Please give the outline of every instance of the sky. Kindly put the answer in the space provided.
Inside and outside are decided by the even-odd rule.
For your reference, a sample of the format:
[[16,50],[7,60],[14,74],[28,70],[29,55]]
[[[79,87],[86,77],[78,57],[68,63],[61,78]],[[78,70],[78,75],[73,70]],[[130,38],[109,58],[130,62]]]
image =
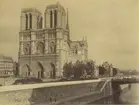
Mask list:
[[[88,46],[88,58],[95,60],[97,64],[101,64],[102,62],[107,61],[113,64],[113,66],[118,68],[125,69],[139,69],[139,13],[139,0],[59,0],[60,4],[64,6],[65,10],[67,7],[69,11],[69,19],[70,33],[71,39],[76,40],[82,40],[83,36],[87,36]],[[0,53],[8,56],[12,56],[14,60],[18,59],[19,40],[20,18],[20,13],[22,8],[30,8],[34,7],[41,11],[42,14],[44,14],[44,11],[47,5],[51,4],[55,4],[58,0],[0,0]]]

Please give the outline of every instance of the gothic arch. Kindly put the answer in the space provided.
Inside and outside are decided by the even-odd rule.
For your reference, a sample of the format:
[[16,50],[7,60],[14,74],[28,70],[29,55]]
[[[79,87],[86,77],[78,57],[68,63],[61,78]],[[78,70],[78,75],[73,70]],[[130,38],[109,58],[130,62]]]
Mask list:
[[39,27],[41,30],[42,26],[42,20],[43,22],[42,18],[43,20],[42,16],[39,21]]
[[30,12],[29,16],[30,20],[30,29],[32,29],[32,14]]
[[39,16],[37,18],[37,29],[41,29],[42,27],[43,18]]
[[53,15],[52,17],[53,13],[51,9],[50,14],[50,28],[54,27],[53,26],[53,18],[52,20]]
[[39,61],[37,61],[37,67],[38,71],[37,69],[38,73],[38,78],[44,78],[44,68],[41,62]]
[[54,27],[58,26],[57,25],[57,10],[54,10]]
[[54,63],[52,61],[50,64],[51,66],[51,70],[52,68],[51,73],[51,78],[56,78],[56,68]]
[[28,28],[28,15],[27,14],[25,15],[26,21],[26,31]]
[[45,47],[43,42],[39,42],[39,44],[38,42],[36,47],[37,51],[37,54],[44,54],[44,49]]
[[37,29],[39,29],[39,16],[37,16]]
[[25,64],[22,68],[24,78],[25,77],[31,76],[30,75],[31,70],[28,64]]

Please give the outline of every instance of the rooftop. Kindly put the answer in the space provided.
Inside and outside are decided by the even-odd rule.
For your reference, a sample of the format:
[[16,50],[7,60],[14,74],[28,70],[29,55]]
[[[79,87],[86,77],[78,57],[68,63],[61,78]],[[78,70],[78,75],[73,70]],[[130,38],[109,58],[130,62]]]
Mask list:
[[0,54],[0,59],[7,60],[12,60],[13,61],[12,57],[4,56],[4,54]]

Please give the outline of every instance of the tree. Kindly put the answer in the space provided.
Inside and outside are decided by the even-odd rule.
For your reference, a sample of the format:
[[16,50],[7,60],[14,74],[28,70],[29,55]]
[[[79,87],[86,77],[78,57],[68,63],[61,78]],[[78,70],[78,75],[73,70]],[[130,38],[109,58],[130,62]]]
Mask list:
[[99,66],[99,73],[101,76],[105,74],[107,70],[102,66]]
[[113,76],[115,76],[118,72],[119,71],[115,68],[113,68]]
[[83,70],[81,62],[77,60],[75,64],[74,65],[74,77],[75,79],[79,79],[82,75],[83,74]]
[[95,66],[95,61],[91,60],[92,61],[87,61],[86,66],[85,64],[85,68],[86,70],[88,75],[91,75],[93,73]]
[[69,63],[65,63],[63,67],[64,73],[64,77],[70,78],[71,74],[72,76],[74,71],[73,70],[73,66],[72,62]]

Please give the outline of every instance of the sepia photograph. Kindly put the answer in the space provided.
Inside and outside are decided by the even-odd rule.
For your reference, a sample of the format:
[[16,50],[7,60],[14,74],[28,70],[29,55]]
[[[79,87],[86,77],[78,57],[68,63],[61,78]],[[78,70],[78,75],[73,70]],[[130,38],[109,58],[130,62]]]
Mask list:
[[0,105],[120,105],[139,105],[139,0],[0,0]]

